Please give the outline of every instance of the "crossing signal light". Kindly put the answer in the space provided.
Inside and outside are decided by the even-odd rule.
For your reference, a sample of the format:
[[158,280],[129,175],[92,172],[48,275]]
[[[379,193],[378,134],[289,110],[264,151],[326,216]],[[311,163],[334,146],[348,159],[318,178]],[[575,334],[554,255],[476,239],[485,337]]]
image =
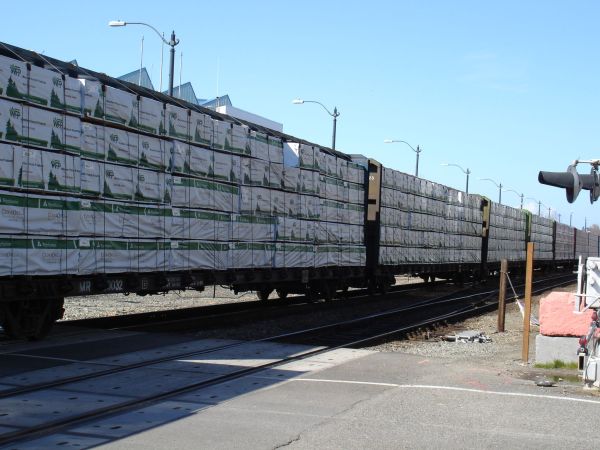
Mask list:
[[582,189],[590,191],[590,202],[592,203],[600,198],[600,177],[598,176],[597,167],[593,166],[590,174],[579,174],[576,169],[576,165],[569,165],[566,172],[552,172],[540,171],[538,177],[538,181],[542,184],[548,185],[556,187],[565,188],[567,201],[570,203],[574,202]]
[[565,188],[567,200],[569,203],[573,203],[579,194],[582,187],[581,181],[578,173],[574,165],[569,165],[566,172],[550,172],[540,171],[538,177],[538,181],[542,184],[558,187]]

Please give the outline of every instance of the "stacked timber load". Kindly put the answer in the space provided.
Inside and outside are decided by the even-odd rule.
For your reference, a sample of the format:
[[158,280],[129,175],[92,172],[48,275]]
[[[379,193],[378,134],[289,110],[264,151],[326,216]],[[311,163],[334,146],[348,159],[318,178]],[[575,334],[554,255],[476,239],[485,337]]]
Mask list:
[[530,242],[534,242],[534,260],[553,260],[553,220],[532,214],[531,219]]
[[566,260],[572,260],[574,257],[574,239],[575,229],[565,224],[557,223],[556,226],[555,258],[557,261]]
[[364,169],[344,157],[308,144],[289,142],[184,103],[166,102],[140,95],[114,79],[109,86],[92,78],[80,79],[0,55],[0,248],[0,275],[95,274],[125,272],[198,270],[225,270],[243,268],[314,267],[331,265],[364,266]]
[[596,257],[600,256],[600,236],[594,232],[590,232],[589,235],[589,244],[588,256],[591,257]]
[[589,234],[587,231],[576,229],[575,232],[575,258],[579,258],[581,255],[584,259],[590,256],[589,251]]
[[381,244],[379,262],[384,265],[427,264],[438,264],[476,262],[481,261],[481,241],[483,217],[481,207],[481,197],[477,195],[468,195],[452,188],[384,167],[381,192],[381,221],[380,238]]
[[526,239],[526,218],[525,214],[522,210],[503,205],[496,203],[492,203],[490,218],[490,229],[489,233],[488,254],[487,260],[491,262],[497,262],[503,259],[510,261],[525,261],[526,249],[525,245]]

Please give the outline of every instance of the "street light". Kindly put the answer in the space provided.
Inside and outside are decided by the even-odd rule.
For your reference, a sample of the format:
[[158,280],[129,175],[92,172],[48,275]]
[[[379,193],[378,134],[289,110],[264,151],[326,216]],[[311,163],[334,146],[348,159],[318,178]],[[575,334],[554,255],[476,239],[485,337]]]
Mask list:
[[329,115],[333,117],[333,126],[332,145],[332,149],[335,150],[336,140],[336,128],[337,118],[340,114],[337,109],[337,107],[334,107],[333,113],[319,101],[309,100],[295,99],[291,102],[294,104],[315,103],[321,106]]
[[481,178],[478,180],[484,181],[488,181],[492,182],[495,186],[499,188],[499,202],[497,203],[501,204],[502,194],[502,189],[503,187],[501,183],[495,183],[497,182],[489,178]]
[[108,25],[112,27],[122,27],[128,25],[142,25],[147,27],[153,30],[160,38],[163,42],[171,47],[170,52],[170,59],[169,82],[169,96],[173,96],[174,65],[175,53],[175,46],[179,44],[179,39],[176,39],[174,30],[172,32],[170,41],[167,41],[163,36],[157,29],[150,25],[146,23],[140,22],[129,22],[118,20],[114,21],[109,21]]
[[569,221],[569,225],[571,228],[572,224],[572,220],[573,212],[570,213]]
[[520,193],[513,189],[507,188],[505,186],[504,190],[512,192],[516,194],[520,197],[520,209],[523,209],[523,204],[524,194],[522,193]]
[[440,165],[445,166],[451,166],[459,168],[466,176],[466,194],[468,194],[469,190],[469,176],[471,173],[470,169],[467,168],[466,170],[461,167],[460,165],[452,163],[443,163]]
[[416,163],[415,176],[418,177],[419,167],[419,157],[422,150],[418,144],[416,149],[411,146],[408,142],[401,140],[384,139],[384,143],[388,144],[395,143],[403,143],[409,146],[416,154]]
[[540,216],[541,211],[541,207],[542,203],[536,199],[531,197],[525,197],[526,200],[532,200],[533,202],[538,204],[538,216]]

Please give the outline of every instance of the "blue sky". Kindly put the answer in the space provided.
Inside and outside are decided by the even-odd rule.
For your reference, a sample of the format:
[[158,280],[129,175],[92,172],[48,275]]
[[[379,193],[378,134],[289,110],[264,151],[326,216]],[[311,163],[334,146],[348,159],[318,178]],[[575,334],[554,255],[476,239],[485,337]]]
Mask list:
[[[165,1],[103,1],[100,7],[72,1],[48,2],[34,0],[25,20],[4,21],[0,35],[2,41],[64,60],[78,59],[79,65],[115,76],[136,70],[140,63],[140,40],[144,36],[144,62],[156,87],[159,83],[161,47],[157,35],[143,27],[108,28],[108,20],[144,21],[169,34],[173,28],[182,42],[177,46],[176,85],[179,81],[180,53],[183,53],[182,82],[191,81],[200,97],[229,94],[235,106],[283,123],[285,132],[327,146],[331,141],[331,119],[317,104],[292,105],[292,98],[315,100],[339,109],[337,148],[344,152],[368,155],[395,169],[414,173],[415,155],[406,144],[383,144],[385,138],[404,140],[421,147],[420,176],[464,190],[465,176],[458,168],[441,166],[445,161],[471,169],[470,190],[498,200],[498,190],[492,183],[479,178],[490,178],[543,203],[545,216],[551,206],[567,224],[572,213],[573,226],[600,222],[598,205],[591,205],[586,190],[573,205],[567,203],[563,190],[538,185],[538,170],[563,171],[573,159],[600,158],[597,139],[599,119],[600,47],[599,31],[600,3],[592,1],[435,1],[276,1],[178,2],[176,8],[165,8]],[[506,190],[502,196],[503,203],[519,207],[519,196]],[[12,13],[4,8],[5,17],[23,17],[22,5]],[[589,172],[589,166],[580,166],[580,172]],[[165,47],[165,69],[169,53]]]

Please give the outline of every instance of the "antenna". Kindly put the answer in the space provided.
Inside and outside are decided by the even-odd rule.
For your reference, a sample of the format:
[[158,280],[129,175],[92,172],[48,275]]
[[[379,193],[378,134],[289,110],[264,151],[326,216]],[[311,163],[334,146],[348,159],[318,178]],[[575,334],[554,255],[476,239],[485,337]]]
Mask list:
[[183,56],[183,54],[184,53],[180,52],[180,74],[179,79],[178,94],[178,98],[181,98],[181,93],[182,75]]
[[141,40],[141,48],[140,65],[139,76],[138,85],[141,86],[142,84],[142,73],[143,63],[144,43],[144,35],[142,35]]
[[163,69],[164,49],[164,40],[165,42],[164,35],[164,31],[162,34],[162,41],[163,41],[161,45],[161,54],[160,73],[160,77],[159,92],[163,93],[162,92],[163,74]]

